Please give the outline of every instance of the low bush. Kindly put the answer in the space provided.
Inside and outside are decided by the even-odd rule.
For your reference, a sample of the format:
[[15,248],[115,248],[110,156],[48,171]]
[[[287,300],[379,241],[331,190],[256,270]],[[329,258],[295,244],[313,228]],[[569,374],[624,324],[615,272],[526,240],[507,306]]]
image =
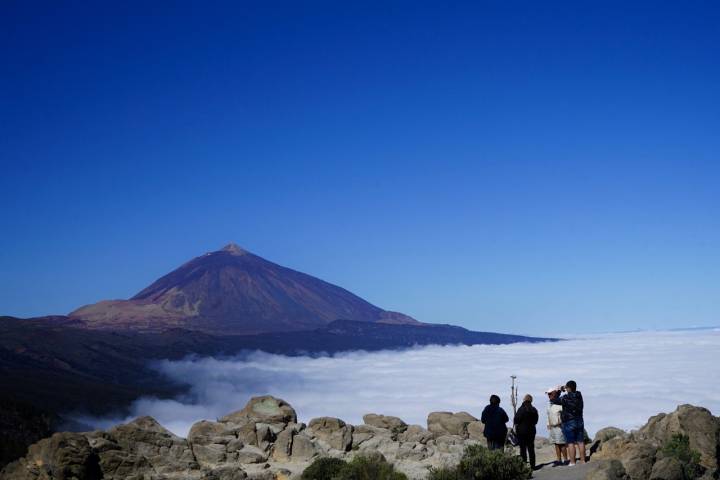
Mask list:
[[371,458],[363,456],[356,457],[343,468],[334,480],[407,480],[407,478],[403,473],[395,471],[393,466],[381,457],[377,457]]
[[320,458],[316,460],[304,470],[301,476],[301,480],[334,480],[340,472],[347,464],[344,460],[333,458]]
[[480,445],[471,445],[466,447],[460,462],[455,468],[432,469],[427,480],[525,480],[531,477],[531,469],[520,457],[506,453],[500,450],[491,451]]
[[686,479],[695,479],[701,477],[704,469],[699,465],[700,459],[700,453],[690,448],[689,439],[688,435],[674,434],[665,444],[661,450],[661,454],[666,457],[674,458],[679,461],[682,467]]
[[376,457],[357,456],[350,463],[340,459],[328,458],[321,458],[315,461],[303,471],[301,478],[303,480],[407,480],[407,478],[403,473],[395,471],[393,466],[380,456]]

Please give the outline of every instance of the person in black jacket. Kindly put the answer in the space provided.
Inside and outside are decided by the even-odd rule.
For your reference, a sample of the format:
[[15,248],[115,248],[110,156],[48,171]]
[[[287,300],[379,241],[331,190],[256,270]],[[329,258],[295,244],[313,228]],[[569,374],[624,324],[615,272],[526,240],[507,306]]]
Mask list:
[[570,379],[562,389],[566,393],[552,402],[563,406],[561,416],[563,433],[566,439],[568,447],[568,454],[570,461],[570,465],[574,465],[576,458],[576,452],[575,448],[577,447],[580,460],[580,463],[585,463],[584,424],[583,412],[584,408],[584,402],[581,392],[577,390],[577,383]]
[[514,421],[515,431],[517,435],[521,456],[524,462],[528,462],[528,455],[531,468],[535,469],[536,463],[534,443],[536,432],[536,427],[539,417],[538,412],[532,404],[533,397],[529,394],[524,397],[522,405],[518,409],[514,417]]
[[503,449],[504,447],[507,435],[507,429],[506,424],[509,420],[509,418],[504,410],[500,406],[500,398],[496,395],[491,395],[490,400],[490,404],[485,407],[481,416],[481,421],[484,425],[484,436],[486,437],[489,450]]

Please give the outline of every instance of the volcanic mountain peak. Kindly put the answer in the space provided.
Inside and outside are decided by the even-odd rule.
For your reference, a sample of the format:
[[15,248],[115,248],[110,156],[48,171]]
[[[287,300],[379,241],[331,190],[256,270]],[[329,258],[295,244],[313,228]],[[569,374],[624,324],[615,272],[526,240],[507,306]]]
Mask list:
[[223,247],[220,251],[227,252],[233,255],[235,255],[239,256],[248,254],[251,253],[237,245],[236,243],[231,242]]
[[220,250],[194,258],[150,285],[128,300],[105,301],[82,307],[70,314],[71,318],[82,320],[91,328],[161,331],[170,328],[181,328],[217,334],[249,334],[306,330],[322,327],[338,319],[368,322],[403,324],[419,324],[416,320],[403,314],[385,311],[344,289],[303,273],[275,264],[230,243]]

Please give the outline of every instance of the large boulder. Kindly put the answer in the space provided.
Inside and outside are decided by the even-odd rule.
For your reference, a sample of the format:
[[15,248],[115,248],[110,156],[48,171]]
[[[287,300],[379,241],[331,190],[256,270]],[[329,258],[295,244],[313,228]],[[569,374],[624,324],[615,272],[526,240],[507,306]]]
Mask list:
[[398,436],[398,440],[402,442],[410,442],[426,444],[429,441],[435,438],[434,434],[428,430],[419,425],[410,425],[403,433]]
[[393,440],[393,433],[388,429],[367,425],[358,425],[353,428],[352,437],[352,442],[351,449],[357,449],[366,442],[380,439],[384,439]]
[[371,413],[363,416],[363,420],[366,425],[372,426],[389,430],[394,434],[398,434],[403,432],[409,427],[404,421],[397,417],[393,416],[388,416]]
[[446,435],[458,435],[468,438],[468,424],[479,421],[478,419],[466,412],[459,412],[455,413],[449,412],[433,412],[428,415],[427,422],[429,431],[439,436]]
[[195,470],[199,468],[189,444],[186,440],[175,435],[163,427],[154,418],[145,416],[136,419],[126,424],[118,425],[107,432],[110,441],[114,441],[120,449],[112,449],[100,454],[101,462],[104,473],[118,476],[118,472],[106,472],[106,468],[112,470],[114,465],[122,467],[122,462],[118,463],[122,456],[128,457],[127,460],[131,462],[147,463],[150,471],[160,475],[164,475]]
[[259,397],[252,397],[243,409],[227,415],[221,418],[219,422],[225,422],[243,424],[246,420],[250,420],[256,423],[277,424],[297,423],[297,415],[294,409],[285,401],[272,396],[261,396]]
[[667,414],[662,413],[650,418],[647,424],[637,432],[637,437],[663,445],[671,439],[674,434],[680,434],[689,436],[690,447],[700,453],[701,457],[700,463],[711,472],[715,472],[718,468],[718,454],[720,450],[720,418],[713,416],[708,409],[685,404],[678,407],[674,412]]
[[484,440],[484,424],[479,421],[473,421],[468,423],[466,428],[467,432],[468,439],[479,441]]
[[194,424],[191,428],[187,438],[197,461],[201,466],[208,468],[213,468],[229,460],[235,459],[232,453],[242,448],[244,444],[241,439],[240,441],[231,428],[225,423],[206,421],[201,421]]
[[268,458],[268,454],[262,449],[258,447],[250,445],[246,445],[240,450],[235,453],[235,456],[237,463],[244,464],[252,464],[265,462]]
[[66,433],[57,433],[30,446],[25,457],[8,465],[0,474],[1,478],[8,480],[95,480],[102,477],[98,456],[92,449],[86,437],[80,434],[64,432]]
[[657,447],[652,443],[623,436],[617,436],[605,442],[602,442],[597,452],[591,457],[593,461],[600,460],[619,460],[622,464],[625,471],[631,480],[647,480],[649,477],[656,459]]
[[585,480],[627,480],[628,477],[621,462],[614,459],[610,459],[593,462],[588,466],[584,479]]
[[610,427],[606,427],[601,429],[597,431],[594,437],[593,441],[605,442],[613,438],[620,436],[625,436],[626,432],[623,430],[612,426]]
[[191,428],[186,439],[193,444],[212,444],[210,443],[226,444],[237,438],[235,431],[232,427],[225,423],[215,422],[203,420],[195,423]]
[[351,448],[352,440],[353,427],[346,424],[343,420],[332,417],[320,417],[311,420],[308,425],[308,429],[317,439],[326,444],[329,448],[341,451],[347,451]]
[[303,432],[302,432],[294,436],[291,449],[291,458],[293,461],[306,462],[311,460],[319,454],[319,450],[311,438]]
[[670,457],[666,457],[658,460],[653,466],[649,479],[652,480],[685,480],[685,474],[682,466],[677,459]]
[[223,466],[213,469],[206,473],[202,478],[202,480],[243,480],[247,478],[247,475],[242,469],[235,465],[223,465]]
[[288,461],[291,459],[294,436],[304,428],[304,424],[290,423],[285,429],[278,434],[275,440],[271,454],[273,459],[277,461]]

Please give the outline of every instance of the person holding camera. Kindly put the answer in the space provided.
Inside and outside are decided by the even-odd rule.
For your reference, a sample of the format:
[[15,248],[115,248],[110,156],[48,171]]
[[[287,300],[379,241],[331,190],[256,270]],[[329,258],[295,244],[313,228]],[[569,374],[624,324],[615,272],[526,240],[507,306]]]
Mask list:
[[577,385],[575,381],[569,380],[561,390],[565,393],[552,402],[562,406],[562,414],[561,412],[562,423],[561,427],[567,443],[570,466],[575,465],[576,457],[576,447],[577,447],[580,459],[580,463],[585,463],[584,423],[583,414],[584,403],[581,392],[577,390]]

